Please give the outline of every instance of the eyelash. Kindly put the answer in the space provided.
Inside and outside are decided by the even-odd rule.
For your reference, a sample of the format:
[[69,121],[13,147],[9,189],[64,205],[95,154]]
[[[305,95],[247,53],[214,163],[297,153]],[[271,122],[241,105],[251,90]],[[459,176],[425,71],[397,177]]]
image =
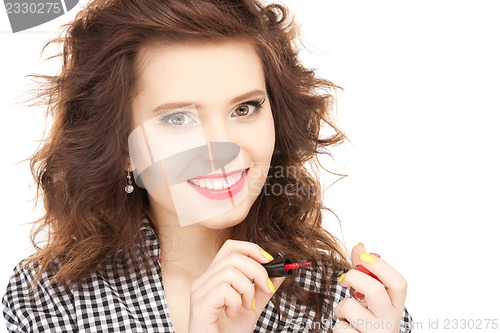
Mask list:
[[192,119],[194,118],[190,116],[188,112],[184,111],[175,111],[171,110],[173,111],[168,111],[164,113],[158,115],[157,119],[158,121],[169,125],[173,127],[181,127],[168,123],[168,119],[171,118],[172,118],[177,115],[183,115]]
[[263,106],[264,102],[265,104],[265,99],[261,99],[259,100],[254,100],[245,102],[240,104],[235,107],[231,113],[231,114],[234,113],[237,108],[243,105],[249,105],[254,107],[255,109],[251,114],[246,116],[241,116],[237,118],[246,118],[254,116]]

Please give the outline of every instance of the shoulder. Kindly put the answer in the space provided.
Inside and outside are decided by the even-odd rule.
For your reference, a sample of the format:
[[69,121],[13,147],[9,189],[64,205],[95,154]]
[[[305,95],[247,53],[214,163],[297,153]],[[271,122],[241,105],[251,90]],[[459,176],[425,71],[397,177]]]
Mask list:
[[334,262],[330,260],[328,254],[325,254],[320,261],[308,268],[297,270],[295,274],[292,276],[294,284],[301,289],[310,293],[320,293],[326,296],[325,299],[327,303],[333,302],[333,307],[346,297],[350,297],[348,289],[337,283],[338,276],[346,271],[346,269],[333,267]]
[[[54,331],[67,332],[89,331],[120,332],[126,331],[143,332],[151,332],[151,327],[157,327],[156,332],[169,332],[170,326],[164,301],[160,267],[155,261],[150,268],[144,268],[133,265],[127,267],[128,261],[111,260],[101,265],[99,269],[77,284],[63,285],[54,282],[52,278],[60,265],[56,262],[47,269],[40,271],[40,263],[29,258],[20,263],[14,270],[2,300],[4,314],[9,332],[50,332]],[[153,228],[146,224],[141,230],[142,240],[149,251],[157,252],[158,246]]]
[[[67,287],[60,286],[51,282],[51,274],[49,269],[39,273],[39,267],[38,262],[34,262],[27,259],[18,264],[15,268],[7,286],[6,292],[2,300],[3,306],[3,314],[7,323],[7,329],[11,332],[26,331],[41,332],[56,327],[61,327],[71,331],[72,326],[71,319],[71,314],[74,313],[72,294],[68,291]],[[37,274],[40,274],[40,278],[36,280]]]

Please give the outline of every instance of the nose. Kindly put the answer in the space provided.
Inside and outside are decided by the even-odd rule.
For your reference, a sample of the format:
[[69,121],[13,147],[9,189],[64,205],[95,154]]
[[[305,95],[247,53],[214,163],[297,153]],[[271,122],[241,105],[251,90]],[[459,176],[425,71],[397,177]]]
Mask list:
[[[218,169],[221,169],[235,159],[239,154],[240,149],[238,145],[228,142],[210,142],[206,145],[197,147],[180,152],[169,157],[164,160],[165,165],[168,169],[167,176],[169,185],[171,186],[182,183],[189,179],[208,174]],[[163,163],[156,163],[154,166],[158,165],[159,170],[153,169],[157,175],[161,175]]]
[[206,142],[231,142],[231,137],[230,120],[226,119],[222,116],[214,116],[210,117],[206,117],[206,119],[203,119],[201,124],[203,129],[204,137],[205,135]]
[[224,167],[232,161],[239,155],[240,151],[240,147],[234,143],[228,142],[215,142],[213,141],[208,143],[210,158],[213,165],[214,170],[220,169]]
[[208,148],[209,157],[214,169],[219,169],[234,160],[240,154],[240,148],[234,141],[233,134],[230,128],[231,124],[230,120],[221,119],[217,117],[211,119],[202,123],[204,133]]

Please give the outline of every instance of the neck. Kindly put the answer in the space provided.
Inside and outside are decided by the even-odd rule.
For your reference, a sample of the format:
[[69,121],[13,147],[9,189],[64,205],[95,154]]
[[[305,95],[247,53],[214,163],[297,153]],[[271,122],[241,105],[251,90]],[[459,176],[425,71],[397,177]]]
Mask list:
[[170,269],[178,269],[194,277],[198,276],[205,272],[217,253],[222,242],[227,240],[223,237],[228,233],[224,230],[211,229],[198,225],[194,225],[182,227],[177,224],[173,225],[161,220],[157,220],[158,234],[160,244],[162,264]]

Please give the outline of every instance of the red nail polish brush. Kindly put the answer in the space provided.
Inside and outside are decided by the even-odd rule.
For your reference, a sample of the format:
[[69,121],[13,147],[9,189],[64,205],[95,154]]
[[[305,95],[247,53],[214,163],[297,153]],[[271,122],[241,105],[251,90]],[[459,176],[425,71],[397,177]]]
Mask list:
[[302,267],[306,267],[311,266],[311,262],[304,262],[302,263],[294,263],[286,264],[284,265],[284,269],[287,271],[300,268]]
[[292,263],[292,261],[288,259],[281,257],[269,263],[262,265],[268,273],[268,277],[281,277],[286,276],[292,274],[292,270],[297,269],[303,267],[311,266],[311,262],[296,263]]

